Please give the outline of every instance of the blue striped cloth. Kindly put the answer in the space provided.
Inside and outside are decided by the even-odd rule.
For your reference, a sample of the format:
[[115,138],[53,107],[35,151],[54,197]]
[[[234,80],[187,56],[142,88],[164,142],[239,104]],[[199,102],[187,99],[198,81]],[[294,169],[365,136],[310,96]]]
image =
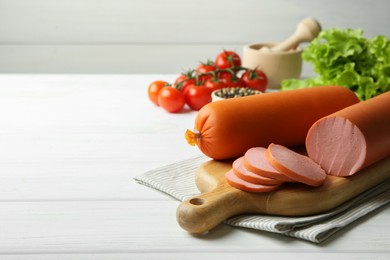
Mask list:
[[[228,219],[224,222],[232,226],[266,231],[276,233],[309,241],[315,243],[321,243],[349,224],[371,212],[390,202],[390,178],[387,181],[365,192],[336,208],[323,214],[314,215],[305,217],[282,217],[256,214],[239,216]],[[200,164],[209,160],[205,155],[192,158],[151,170],[135,177],[136,181],[141,184],[163,192],[170,195],[178,200],[182,201],[199,194],[194,179],[194,173],[196,169]]]

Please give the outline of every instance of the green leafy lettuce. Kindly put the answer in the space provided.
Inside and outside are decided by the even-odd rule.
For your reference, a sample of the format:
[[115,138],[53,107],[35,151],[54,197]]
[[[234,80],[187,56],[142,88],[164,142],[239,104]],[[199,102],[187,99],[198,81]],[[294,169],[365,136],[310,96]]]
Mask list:
[[317,86],[336,85],[348,87],[356,93],[360,100],[365,100],[390,90],[390,41],[384,36],[378,36],[372,39],[365,38],[361,29],[354,30],[350,29],[343,30],[337,29],[322,30],[319,35],[305,49],[302,54],[302,59],[307,62],[312,62],[313,70],[319,75],[315,78],[297,79],[290,79],[282,81],[282,89],[290,89],[303,88]]

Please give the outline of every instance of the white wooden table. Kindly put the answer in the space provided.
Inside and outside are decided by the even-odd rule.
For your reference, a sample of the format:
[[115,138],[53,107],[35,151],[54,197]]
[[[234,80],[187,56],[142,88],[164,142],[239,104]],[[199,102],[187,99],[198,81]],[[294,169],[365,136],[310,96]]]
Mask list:
[[148,170],[200,154],[199,150],[187,144],[183,136],[185,130],[192,127],[196,113],[169,114],[154,106],[148,101],[146,93],[147,86],[152,80],[161,79],[173,81],[175,75],[4,75],[0,76],[0,259],[236,259],[285,259],[290,257],[302,259],[328,259],[336,257],[342,259],[390,259],[390,207],[383,208],[353,224],[337,234],[328,242],[318,245],[270,233],[233,228],[222,225],[207,236],[193,236],[181,229],[176,222],[175,212],[179,202],[166,195],[136,183],[133,177]]

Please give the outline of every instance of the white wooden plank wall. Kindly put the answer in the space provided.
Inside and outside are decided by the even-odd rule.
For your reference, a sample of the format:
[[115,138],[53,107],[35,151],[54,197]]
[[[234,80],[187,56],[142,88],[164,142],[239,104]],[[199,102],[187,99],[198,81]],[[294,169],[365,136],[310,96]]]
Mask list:
[[222,49],[233,49],[241,53],[243,44],[261,41],[281,41],[294,32],[297,23],[302,19],[309,16],[317,18],[325,28],[333,27],[348,28],[363,28],[368,38],[380,34],[390,37],[389,15],[390,1],[386,0],[371,1],[367,0],[332,0],[322,1],[300,0],[291,1],[285,0],[245,0],[235,1],[213,0],[135,0],[129,1],[121,0],[0,0],[0,73],[177,73],[215,56]]

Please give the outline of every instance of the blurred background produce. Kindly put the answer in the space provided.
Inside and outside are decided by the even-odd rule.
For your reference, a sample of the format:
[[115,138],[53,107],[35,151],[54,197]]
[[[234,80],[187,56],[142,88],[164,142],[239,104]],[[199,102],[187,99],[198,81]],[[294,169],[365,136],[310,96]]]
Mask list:
[[148,87],[148,96],[151,102],[169,112],[174,113],[182,112],[186,104],[190,110],[199,110],[205,105],[217,99],[232,98],[262,93],[266,92],[267,82],[267,76],[262,70],[256,69],[249,69],[241,65],[241,58],[236,52],[228,50],[223,50],[216,56],[214,61],[201,62],[196,69],[191,69],[186,72],[181,74],[175,79],[174,83],[170,83],[160,80],[153,81]]
[[[390,1],[386,0],[369,1],[365,0],[333,0],[323,1],[301,0],[292,1],[284,0],[244,0],[240,1],[208,0],[191,1],[187,0],[134,0],[130,1],[114,0],[33,0],[0,0],[0,73],[111,73],[176,74],[196,67],[199,61],[205,61],[223,49],[234,50],[242,57],[242,47],[249,43],[263,41],[282,41],[294,31],[298,22],[307,17],[315,17],[321,24],[323,28],[363,28],[366,38],[372,38],[380,34],[390,37],[389,17]],[[302,75],[307,76],[316,76],[309,64],[305,62]]]
[[354,91],[361,100],[365,100],[390,90],[390,41],[386,36],[380,35],[370,38],[365,38],[362,29],[348,29],[342,30],[335,28],[322,31],[318,37],[309,44],[302,54],[303,60],[312,64],[314,70],[318,75],[317,77],[302,79],[296,79],[286,80],[282,82],[283,89],[291,89],[325,85],[338,85],[347,87]]

